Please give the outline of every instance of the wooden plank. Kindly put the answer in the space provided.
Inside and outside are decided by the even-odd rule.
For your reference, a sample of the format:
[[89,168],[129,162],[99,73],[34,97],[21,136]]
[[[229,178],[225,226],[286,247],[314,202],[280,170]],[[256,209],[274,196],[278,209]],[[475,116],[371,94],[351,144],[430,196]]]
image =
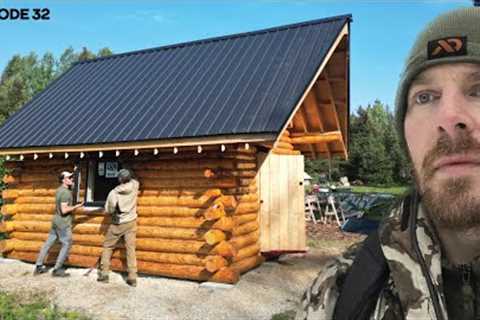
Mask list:
[[289,232],[289,205],[290,199],[289,188],[289,184],[290,172],[289,167],[291,160],[289,159],[297,156],[278,156],[279,168],[278,174],[279,178],[279,183],[275,185],[276,193],[276,197],[279,204],[279,222],[280,226],[279,231],[279,250],[285,250],[285,248],[289,248],[289,239],[290,241]]
[[[315,91],[316,90],[311,90],[310,94],[309,95],[305,101],[305,104],[310,107],[313,111],[316,117],[319,121],[319,125],[320,129],[321,132],[325,132],[325,128],[323,122],[323,118],[320,112]],[[331,151],[328,142],[325,143],[325,144],[328,154],[328,158],[331,159]],[[319,85],[315,84],[315,87]]]
[[[304,186],[299,184],[297,188],[296,197],[298,197],[298,201],[293,202],[296,204],[297,219],[298,241],[298,250],[306,250],[306,229],[304,213]],[[303,182],[304,167],[304,163],[303,158],[297,162],[296,170],[297,168],[296,176],[301,177],[301,181]]]
[[[292,157],[289,157],[288,170],[288,174],[289,176],[287,189],[288,187],[288,224],[289,230],[288,232],[290,236],[289,241],[288,250],[296,250],[299,244],[299,229],[297,215],[298,215],[297,208],[298,207],[296,202],[302,199],[298,199],[298,188],[299,180],[297,175],[298,167],[298,162],[303,160],[303,156],[296,156]],[[302,178],[303,181],[303,175]]]
[[275,188],[275,190],[270,190],[270,235],[270,250],[278,250],[280,241],[280,205],[278,189],[281,185],[281,175],[279,157],[282,157],[279,155],[271,154],[270,171],[270,185],[272,189]]
[[[270,159],[269,155],[265,155],[262,162],[259,162],[259,167],[260,181],[259,189],[261,202],[260,213],[260,239],[261,247],[262,251],[268,251],[270,247],[270,197]],[[259,161],[262,159],[259,156]]]
[[[302,128],[304,132],[309,132],[311,129],[306,116],[305,113],[303,106],[298,112],[298,114],[297,118],[298,118]],[[314,159],[316,159],[316,154],[314,149],[312,145],[309,145],[308,147],[310,151],[313,158]]]
[[200,146],[222,144],[250,143],[272,141],[276,140],[276,135],[272,134],[244,134],[242,135],[210,137],[205,137],[182,139],[170,139],[150,141],[142,141],[119,143],[114,143],[86,145],[56,146],[42,147],[12,148],[0,149],[0,155],[10,155],[52,153],[65,153],[63,152],[75,153],[97,151],[109,151],[122,150],[145,149],[166,148],[194,146]]
[[[342,127],[339,120],[337,109],[337,102],[334,97],[331,85],[328,76],[328,72],[327,74],[326,69],[323,74],[326,80],[327,80],[326,85],[327,90],[326,93],[330,101],[330,105],[333,110],[332,109],[334,116],[335,122],[338,129],[339,130],[345,131],[345,128],[342,128]],[[344,155],[343,155],[345,159],[348,159],[348,155],[346,147],[345,142],[342,137],[340,143],[341,143]],[[344,124],[347,125],[349,124]]]

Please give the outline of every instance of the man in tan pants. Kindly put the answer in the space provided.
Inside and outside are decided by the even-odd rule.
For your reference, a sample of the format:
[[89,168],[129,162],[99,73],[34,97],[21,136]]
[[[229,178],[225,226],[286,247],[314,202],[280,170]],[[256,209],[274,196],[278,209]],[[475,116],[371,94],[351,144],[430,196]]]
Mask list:
[[116,244],[122,236],[125,242],[128,274],[127,283],[131,286],[136,286],[137,281],[136,244],[136,235],[137,227],[136,223],[137,213],[137,197],[139,188],[139,184],[137,180],[133,179],[130,171],[126,169],[121,169],[118,174],[119,185],[110,192],[105,203],[105,212],[112,215],[112,222],[107,231],[103,245],[103,250],[98,281],[107,283],[109,280],[109,276],[111,257]]

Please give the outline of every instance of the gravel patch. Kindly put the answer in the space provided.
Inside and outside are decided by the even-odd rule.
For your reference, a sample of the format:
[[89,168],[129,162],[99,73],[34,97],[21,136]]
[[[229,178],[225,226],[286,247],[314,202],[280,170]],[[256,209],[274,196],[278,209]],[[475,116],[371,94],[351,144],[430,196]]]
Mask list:
[[170,320],[209,319],[241,319],[270,320],[272,315],[294,309],[304,291],[329,257],[323,250],[313,249],[306,255],[285,255],[275,261],[267,261],[259,267],[244,274],[236,285],[218,285],[191,281],[139,275],[138,286],[134,288],[128,286],[120,273],[110,273],[110,283],[106,284],[96,282],[96,270],[87,274],[88,269],[80,268],[70,268],[71,277],[63,279],[53,278],[48,274],[32,276],[34,264],[0,258],[0,291],[27,294],[40,292],[62,309],[81,312],[95,319],[106,320],[166,319]]

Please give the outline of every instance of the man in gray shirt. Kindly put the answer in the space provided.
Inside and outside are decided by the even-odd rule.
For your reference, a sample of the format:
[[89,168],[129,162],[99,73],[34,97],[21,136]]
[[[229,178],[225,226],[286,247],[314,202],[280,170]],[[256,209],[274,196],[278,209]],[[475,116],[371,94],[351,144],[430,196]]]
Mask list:
[[55,213],[52,221],[52,225],[48,237],[41,250],[37,258],[34,275],[44,273],[48,270],[43,264],[46,256],[49,250],[56,241],[58,239],[62,245],[56,261],[52,276],[57,277],[66,277],[70,275],[64,271],[63,265],[68,256],[69,251],[72,244],[72,213],[74,210],[83,206],[83,202],[73,206],[73,197],[70,188],[74,184],[73,177],[73,173],[64,170],[59,176],[59,181],[62,185],[56,190],[55,201]]

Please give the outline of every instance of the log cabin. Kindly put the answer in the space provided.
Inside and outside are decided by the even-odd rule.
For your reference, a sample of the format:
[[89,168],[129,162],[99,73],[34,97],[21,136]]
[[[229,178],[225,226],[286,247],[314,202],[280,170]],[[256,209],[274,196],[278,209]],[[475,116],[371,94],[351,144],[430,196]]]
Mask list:
[[[141,185],[138,203],[137,255],[139,272],[182,279],[236,283],[242,274],[263,263],[262,253],[304,251],[306,247],[303,180],[304,158],[347,158],[349,110],[349,40],[351,15],[344,15],[255,31],[113,55],[77,63],[8,119],[0,128],[0,155],[5,157],[8,174],[3,178],[8,188],[1,193],[4,201],[0,231],[8,233],[8,239],[0,242],[0,249],[5,257],[33,262],[47,236],[54,208],[54,194],[58,185],[57,176],[60,171],[79,168],[73,198],[86,204],[74,213],[73,244],[67,263],[74,266],[93,267],[101,254],[103,238],[111,218],[102,211],[107,194],[117,184],[116,173],[123,167],[132,168]],[[121,244],[112,257],[112,268],[120,271],[125,269],[125,252]],[[54,249],[48,258],[52,262],[57,253]]]

